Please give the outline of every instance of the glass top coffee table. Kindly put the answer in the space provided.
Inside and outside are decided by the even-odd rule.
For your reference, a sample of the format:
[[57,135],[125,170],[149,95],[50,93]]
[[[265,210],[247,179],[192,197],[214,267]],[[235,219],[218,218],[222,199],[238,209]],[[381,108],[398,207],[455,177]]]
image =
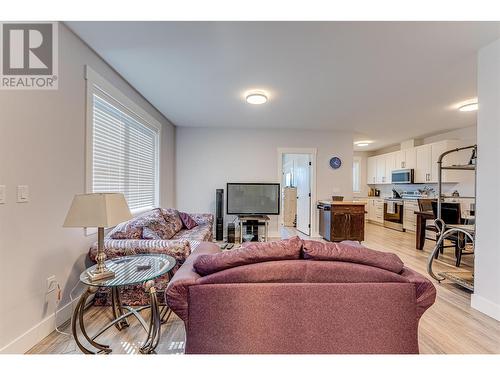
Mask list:
[[[173,257],[162,254],[141,254],[110,259],[105,262],[107,267],[115,273],[115,277],[110,279],[91,281],[88,274],[96,267],[95,265],[85,270],[80,276],[80,281],[88,287],[81,296],[73,314],[72,323],[72,330],[75,341],[82,352],[86,354],[109,353],[113,350],[107,345],[101,344],[95,341],[100,335],[114,325],[119,331],[130,325],[126,318],[133,315],[137,318],[147,333],[147,338],[140,350],[144,354],[153,353],[160,340],[161,324],[167,320],[162,318],[171,310],[166,305],[161,313],[160,311],[155,288],[154,280],[168,273],[172,276],[171,272],[176,263]],[[113,320],[91,337],[85,329],[84,312],[87,299],[101,287],[111,288]],[[122,305],[120,297],[119,287],[135,285],[143,284],[145,290],[150,296],[150,305],[137,308]],[[80,342],[77,331],[77,324],[86,341],[98,351],[91,351]],[[151,308],[150,320],[148,325],[139,312],[147,308]]]

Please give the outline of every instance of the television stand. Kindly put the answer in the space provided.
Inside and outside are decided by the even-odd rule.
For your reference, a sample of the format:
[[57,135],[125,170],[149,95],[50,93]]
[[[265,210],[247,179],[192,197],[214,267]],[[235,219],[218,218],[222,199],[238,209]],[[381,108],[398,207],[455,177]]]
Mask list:
[[[240,230],[240,243],[243,243],[244,227],[248,232],[248,227],[252,227],[252,233],[248,233],[254,235],[253,242],[255,239],[259,242],[258,231],[259,226],[264,226],[264,241],[267,242],[268,240],[268,231],[270,219],[268,215],[238,215],[238,218]],[[256,231],[254,230],[256,227]]]

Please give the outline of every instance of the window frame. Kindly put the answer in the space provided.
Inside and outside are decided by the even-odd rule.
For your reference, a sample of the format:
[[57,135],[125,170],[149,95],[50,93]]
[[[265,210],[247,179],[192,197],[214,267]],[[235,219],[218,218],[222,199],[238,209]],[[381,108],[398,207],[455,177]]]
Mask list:
[[[362,168],[361,164],[362,158],[358,156],[354,156],[352,164],[353,162],[352,170],[353,168],[352,188],[353,194],[359,194],[362,192],[361,183]],[[357,163],[358,167],[358,174],[357,178],[358,182],[358,190],[355,190],[354,187],[354,164]]]
[[[160,174],[161,152],[161,135],[162,127],[160,123],[136,103],[124,94],[108,81],[92,69],[89,65],[85,65],[86,94],[86,135],[85,158],[85,189],[86,193],[93,193],[93,130],[94,126],[93,121],[93,95],[95,94],[106,100],[133,118],[151,129],[157,134],[156,143],[155,188],[154,205],[160,207]],[[140,208],[131,211],[133,215],[137,215],[150,209],[151,208]]]

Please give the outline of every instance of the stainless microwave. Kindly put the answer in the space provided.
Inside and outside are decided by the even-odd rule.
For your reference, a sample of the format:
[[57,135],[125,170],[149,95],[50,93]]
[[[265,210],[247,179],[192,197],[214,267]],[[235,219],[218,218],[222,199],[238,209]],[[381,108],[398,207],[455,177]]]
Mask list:
[[392,183],[397,184],[409,184],[414,183],[414,169],[404,169],[400,170],[396,170],[392,171],[391,177],[392,179]]

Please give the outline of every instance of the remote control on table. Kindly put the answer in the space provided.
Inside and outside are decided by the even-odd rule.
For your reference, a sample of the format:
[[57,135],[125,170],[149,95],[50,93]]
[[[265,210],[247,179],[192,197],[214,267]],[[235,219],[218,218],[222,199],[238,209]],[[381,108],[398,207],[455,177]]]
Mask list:
[[233,248],[234,244],[230,243],[228,244],[227,245],[226,250],[231,250],[229,249]]
[[221,249],[225,249],[226,248],[228,244],[226,243],[221,244],[219,245]]

